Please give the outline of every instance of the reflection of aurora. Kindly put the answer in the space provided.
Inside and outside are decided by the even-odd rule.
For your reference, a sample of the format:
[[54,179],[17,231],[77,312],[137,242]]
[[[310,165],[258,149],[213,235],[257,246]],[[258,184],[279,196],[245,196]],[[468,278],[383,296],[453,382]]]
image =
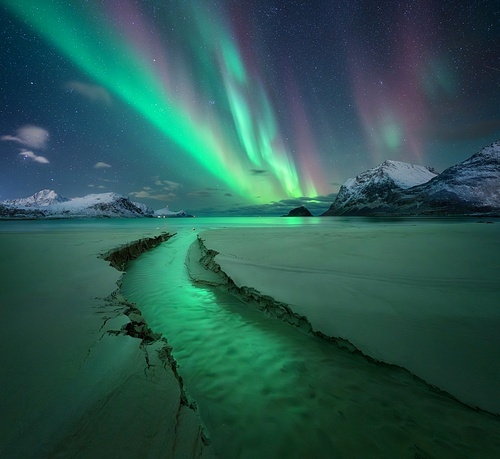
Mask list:
[[[212,14],[197,3],[193,11],[185,11],[186,6],[169,6],[169,14],[163,14],[161,27],[150,20],[130,2],[125,0],[97,8],[86,2],[70,3],[34,0],[2,0],[14,13],[26,21],[91,77],[117,95],[192,157],[210,173],[225,183],[232,191],[251,199],[257,196],[269,200],[292,196],[313,196],[326,191],[317,171],[314,150],[300,151],[300,172],[291,153],[295,149],[282,137],[273,107],[257,72],[249,70],[222,14]],[[252,169],[267,170],[266,180],[255,180],[250,173]],[[310,146],[311,142],[298,138],[299,147]],[[305,114],[298,124],[306,125]]]

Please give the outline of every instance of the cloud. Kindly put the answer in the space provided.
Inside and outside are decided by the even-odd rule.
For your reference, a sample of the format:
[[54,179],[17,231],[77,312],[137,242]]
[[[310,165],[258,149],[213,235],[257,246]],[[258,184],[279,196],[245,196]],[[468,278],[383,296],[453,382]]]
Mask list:
[[154,185],[161,187],[166,191],[173,191],[178,190],[178,189],[183,187],[183,185],[179,183],[173,181],[167,180],[163,180],[158,177],[153,177],[154,183]]
[[77,81],[70,81],[65,84],[65,88],[70,91],[74,91],[83,96],[94,102],[101,102],[107,105],[111,105],[112,99],[110,94],[104,87],[81,82]]
[[0,136],[0,140],[5,141],[13,141],[18,143],[29,148],[36,149],[46,149],[49,136],[49,132],[42,128],[36,126],[30,125],[26,125],[16,129],[16,136],[8,135]]
[[199,190],[195,191],[188,193],[188,196],[193,197],[200,197],[204,198],[213,196],[213,191],[207,190]]
[[129,192],[128,194],[136,198],[143,199],[151,199],[163,201],[167,201],[176,198],[176,196],[174,193],[162,194],[157,194],[151,193],[147,190],[140,190],[142,191],[137,191]]
[[113,167],[109,164],[104,162],[98,162],[92,167],[96,169],[110,168]]
[[251,176],[252,175],[263,175],[267,174],[267,171],[262,169],[250,169]]
[[174,192],[184,186],[180,183],[168,180],[164,180],[157,176],[152,177],[153,181],[153,185],[143,186],[140,191],[135,191],[129,192],[129,195],[139,199],[151,199],[163,201],[171,201],[177,199],[177,194]]
[[36,162],[42,164],[49,164],[50,162],[46,157],[37,155],[31,151],[25,150],[24,150],[17,154],[25,160],[28,160]]

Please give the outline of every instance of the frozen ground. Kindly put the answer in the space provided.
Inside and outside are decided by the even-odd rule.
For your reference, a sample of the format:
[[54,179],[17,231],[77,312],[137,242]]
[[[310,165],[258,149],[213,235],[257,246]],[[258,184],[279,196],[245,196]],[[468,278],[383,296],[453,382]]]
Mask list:
[[419,223],[370,223],[361,219],[355,225],[335,228],[307,227],[247,229],[220,229],[201,233],[200,237],[206,247],[219,253],[214,259],[238,286],[249,286],[263,294],[290,305],[293,311],[308,318],[315,329],[327,335],[347,339],[365,353],[379,360],[399,365],[470,405],[500,414],[500,283],[497,276],[500,271],[500,224],[480,224],[473,221],[462,222],[426,221]]
[[[306,457],[321,459],[360,457],[381,458],[473,458],[498,457],[500,450],[500,421],[498,417],[474,410],[434,390],[405,370],[383,364],[370,363],[362,356],[348,352],[256,310],[224,290],[205,283],[220,283],[219,278],[195,262],[200,257],[195,231],[179,231],[176,237],[131,263],[124,278],[122,291],[131,301],[136,302],[152,329],[168,337],[188,392],[196,402],[216,454],[222,458],[302,459]],[[340,229],[334,222],[312,223],[311,228],[267,228],[215,230],[200,234],[208,240],[212,233],[222,247],[227,243],[229,259],[239,258],[239,246],[248,249],[246,257],[254,256],[272,265],[273,253],[269,247],[275,240],[288,255],[299,254],[294,236],[303,242],[305,234],[324,238]],[[270,272],[264,283],[273,284],[280,281],[279,275]],[[247,280],[251,280],[260,263],[253,263]],[[306,284],[302,281],[289,287],[296,293]],[[202,281],[190,283],[185,267],[186,262],[191,276]],[[345,235],[356,233],[355,225],[350,223]],[[296,261],[302,273],[304,260],[300,257]],[[282,263],[277,271],[291,272]],[[251,233],[258,242],[252,245]]]
[[[469,459],[499,456],[500,446],[499,418],[467,407],[432,390],[405,371],[367,361],[256,311],[224,291],[192,283],[185,269],[186,257],[192,276],[217,282],[218,278],[197,264],[197,231],[224,226],[254,226],[202,232],[206,244],[222,253],[215,260],[229,260],[226,268],[240,282],[265,292],[265,286],[277,289],[267,295],[289,294],[292,307],[303,307],[319,328],[337,325],[323,309],[311,307],[323,297],[343,324],[365,333],[376,352],[386,352],[372,343],[407,345],[408,358],[418,362],[433,358],[449,366],[435,373],[456,369],[459,355],[463,351],[461,386],[476,380],[488,396],[483,400],[497,400],[489,384],[498,378],[498,315],[494,315],[499,292],[494,274],[498,269],[498,224],[429,223],[420,224],[405,220],[378,224],[360,219],[253,219],[206,220],[198,219],[188,221],[0,222],[0,306],[3,320],[0,360],[2,387],[0,394],[0,457],[193,457],[219,454],[221,458],[387,457],[414,458],[448,457]],[[137,339],[106,334],[128,322],[121,310],[105,301],[120,275],[96,255],[130,240],[157,235],[163,230],[178,233],[174,238],[129,264],[122,291],[138,305],[151,328],[168,339],[189,395],[196,401],[214,448],[201,448],[199,420],[195,412],[179,405],[179,385],[172,372],[156,356],[157,345],[148,346],[149,366]],[[338,290],[323,290],[325,275]],[[413,338],[423,345],[419,356]],[[391,332],[379,337],[378,327]]]
[[149,221],[125,224],[118,223],[60,222],[0,222],[0,306],[2,321],[0,364],[1,383],[0,400],[0,457],[11,458],[46,457],[144,457],[145,450],[150,457],[197,457],[202,450],[204,458],[210,456],[210,450],[201,446],[198,417],[192,410],[180,406],[179,385],[172,372],[157,357],[158,344],[147,347],[150,365],[147,369],[144,350],[139,347],[140,340],[121,335],[111,337],[106,330],[119,330],[128,320],[117,306],[103,300],[114,291],[120,274],[97,255],[121,244],[140,238],[159,235],[157,222]]

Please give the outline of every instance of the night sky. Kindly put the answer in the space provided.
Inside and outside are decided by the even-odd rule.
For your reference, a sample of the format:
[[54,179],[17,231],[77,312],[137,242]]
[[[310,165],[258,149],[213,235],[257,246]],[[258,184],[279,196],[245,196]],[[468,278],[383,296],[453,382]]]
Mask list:
[[0,200],[27,196],[48,187],[67,197],[110,191],[122,193],[158,209],[168,204],[171,210],[183,209],[197,215],[281,214],[302,203],[316,214],[328,207],[343,181],[389,159],[431,166],[440,171],[463,160],[500,137],[500,9],[498,1],[419,0],[413,1],[179,0],[0,0]]

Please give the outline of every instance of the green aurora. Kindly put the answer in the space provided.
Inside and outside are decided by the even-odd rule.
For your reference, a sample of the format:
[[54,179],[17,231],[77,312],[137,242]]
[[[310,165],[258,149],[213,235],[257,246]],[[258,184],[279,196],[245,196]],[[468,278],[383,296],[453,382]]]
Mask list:
[[[159,40],[153,25],[134,21],[124,21],[124,15],[138,13],[126,1],[108,10],[80,2],[61,4],[55,1],[25,0],[1,0],[15,15],[28,22],[36,31],[97,82],[119,97],[198,162],[208,172],[222,181],[235,193],[254,201],[259,197],[270,200],[296,196],[317,196],[317,191],[311,180],[300,179],[292,156],[280,135],[277,120],[263,86],[255,75],[249,74],[235,41],[221,19],[197,6],[190,14],[191,23],[183,26],[181,39]],[[252,169],[266,170],[266,180],[255,180],[251,173]],[[165,19],[175,24],[176,16]],[[172,49],[165,46],[165,42],[173,45]],[[207,103],[216,97],[217,103]],[[199,77],[189,78],[191,73]]]

